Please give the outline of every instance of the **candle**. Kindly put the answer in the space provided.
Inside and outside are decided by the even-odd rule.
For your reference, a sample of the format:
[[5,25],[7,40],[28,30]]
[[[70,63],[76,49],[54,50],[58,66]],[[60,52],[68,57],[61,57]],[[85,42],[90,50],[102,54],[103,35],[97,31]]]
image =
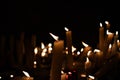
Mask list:
[[25,71],[21,71],[26,75],[24,76],[23,76],[21,80],[33,80],[35,78],[31,77],[30,77],[29,73]]
[[110,29],[110,25],[108,21],[105,21],[106,27],[108,29]]
[[63,55],[64,47],[64,41],[62,40],[58,40],[58,37],[54,35],[51,33],[49,34],[55,39],[57,40],[55,41],[53,46],[53,50],[52,54],[53,52],[52,59],[51,67],[50,76],[50,80],[61,80],[61,72],[63,60],[64,53]]
[[106,38],[104,44],[104,52],[103,50],[104,54],[105,58],[108,51],[109,44],[111,43],[114,36],[114,34],[110,32],[109,31],[108,29],[106,32],[106,35],[107,33]]
[[85,60],[85,59],[87,56],[88,51],[92,50],[91,49],[91,47],[87,44],[83,42],[82,43],[85,47],[84,46],[82,53],[81,54],[81,58],[84,62]]
[[86,72],[91,66],[91,62],[88,57],[86,57],[85,68]]
[[99,34],[99,48],[102,52],[104,48],[104,46],[103,48],[104,42],[104,26],[103,28],[102,23],[100,23]]
[[94,49],[94,51],[96,59],[96,63],[97,67],[101,67],[101,64],[103,64],[103,52],[98,49]]
[[114,40],[112,48],[111,55],[112,57],[115,53],[116,55],[117,47],[118,49],[117,43],[118,35],[118,31],[116,31],[116,35],[114,36]]
[[72,50],[72,31],[69,31],[68,28],[65,27],[66,33],[66,45],[68,49],[67,62],[67,68],[70,70],[72,70],[73,65],[73,61]]

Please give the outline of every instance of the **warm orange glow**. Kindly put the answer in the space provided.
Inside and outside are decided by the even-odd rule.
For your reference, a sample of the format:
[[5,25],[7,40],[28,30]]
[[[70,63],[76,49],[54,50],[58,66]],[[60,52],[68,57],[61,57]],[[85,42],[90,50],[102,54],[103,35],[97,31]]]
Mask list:
[[65,31],[69,31],[69,29],[65,27],[65,29],[64,27]]
[[102,27],[102,23],[100,23],[100,27]]
[[59,38],[59,37],[52,34],[52,33],[48,33],[56,40],[60,39]]
[[81,74],[81,77],[86,77],[86,74]]
[[85,47],[89,47],[87,46],[89,45],[83,42],[82,43]]
[[26,77],[30,77],[29,73],[25,71],[22,71]]

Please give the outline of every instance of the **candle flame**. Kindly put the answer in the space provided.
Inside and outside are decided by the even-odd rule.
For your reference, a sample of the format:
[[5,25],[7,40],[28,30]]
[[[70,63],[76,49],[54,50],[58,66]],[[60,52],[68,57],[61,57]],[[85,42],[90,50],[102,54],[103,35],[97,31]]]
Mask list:
[[108,21],[104,21],[106,22],[104,23],[108,25],[110,23]]
[[30,77],[29,73],[25,71],[21,71],[25,74],[26,77]]
[[38,52],[38,49],[37,46],[34,50],[35,56]]
[[100,50],[98,49],[94,49],[94,52],[100,52]]
[[118,35],[118,31],[116,31],[116,35]]
[[112,47],[112,44],[109,44],[109,49],[113,48]]
[[82,47],[80,51],[83,52],[84,49]]
[[86,62],[89,62],[89,58],[87,56],[86,58]]
[[100,27],[102,27],[102,23],[100,23]]
[[88,51],[87,56],[89,56],[92,51],[90,51],[92,50]]
[[67,31],[69,31],[69,29],[67,27],[63,28]]
[[59,38],[59,37],[52,34],[52,33],[48,33],[56,40],[60,39]]
[[109,30],[108,29],[106,32],[108,35],[113,33],[109,32]]
[[76,49],[73,45],[72,47],[72,51],[73,53]]
[[87,46],[89,45],[83,42],[82,43],[85,47],[89,47]]
[[41,43],[41,49],[44,49],[45,47],[44,43],[42,41]]
[[95,78],[95,77],[90,75],[87,77],[89,77],[94,80]]

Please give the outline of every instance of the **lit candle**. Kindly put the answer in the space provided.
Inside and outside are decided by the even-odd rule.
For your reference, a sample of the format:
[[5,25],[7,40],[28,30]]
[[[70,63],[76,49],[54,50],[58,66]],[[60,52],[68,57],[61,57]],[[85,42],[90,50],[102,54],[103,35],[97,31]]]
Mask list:
[[101,64],[103,64],[103,52],[98,49],[94,49],[95,57],[96,57],[96,61],[97,67],[101,67]]
[[110,25],[108,21],[105,21],[106,27],[108,29],[110,29]]
[[117,49],[118,47],[117,43],[118,35],[118,31],[116,31],[116,33],[114,37],[114,40],[111,53],[112,55],[111,55],[112,57],[115,53],[116,54]]
[[81,43],[86,47],[83,48],[83,52],[81,54],[81,58],[83,58],[83,61],[85,57],[86,59],[88,51],[90,51],[92,48],[87,44],[83,42]]
[[99,34],[99,48],[102,52],[104,48],[104,46],[103,48],[104,44],[104,26],[103,28],[102,23],[100,23]]
[[108,29],[106,32],[106,35],[107,33],[106,38],[104,44],[104,52],[103,50],[104,54],[105,58],[108,50],[108,48],[110,43],[111,43],[114,36],[114,34],[110,32],[109,31]]
[[86,57],[85,68],[85,70],[88,70],[91,66],[91,62],[88,57]]
[[51,33],[49,34],[57,41],[54,42],[53,49],[52,61],[51,66],[50,76],[50,80],[61,80],[61,72],[63,60],[64,54],[63,55],[64,47],[64,41],[62,40],[58,40],[58,37],[54,35]]
[[69,29],[65,27],[66,33],[66,45],[68,49],[67,62],[67,68],[70,70],[72,70],[73,65],[72,67],[73,63],[72,48],[72,31],[69,31]]
[[25,71],[22,72],[26,75],[24,76],[23,76],[21,80],[33,80],[35,78],[31,77],[30,77],[29,73]]

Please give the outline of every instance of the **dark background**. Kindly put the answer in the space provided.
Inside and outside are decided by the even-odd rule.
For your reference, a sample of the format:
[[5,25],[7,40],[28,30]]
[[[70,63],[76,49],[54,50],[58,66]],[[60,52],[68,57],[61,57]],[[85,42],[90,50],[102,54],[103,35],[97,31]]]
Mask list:
[[65,35],[65,32],[64,27],[68,27],[71,31],[72,29],[73,37],[73,43],[77,45],[82,42],[79,41],[85,41],[89,43],[91,45],[96,45],[96,44],[98,41],[98,33],[99,23],[102,22],[105,28],[104,21],[106,21],[106,20],[110,22],[111,26],[111,31],[115,32],[117,30],[119,31],[120,22],[119,19],[120,18],[119,11],[119,4],[116,3],[118,2],[114,2],[92,1],[76,1],[78,0],[72,1],[61,1],[63,0],[57,1],[53,0],[49,1],[43,0],[45,1],[40,1],[36,0],[32,1],[27,1],[22,0],[18,1],[12,0],[8,0],[7,2],[5,1],[2,3],[1,8],[1,30],[0,28],[1,33],[9,34],[13,33],[16,34],[22,31],[23,31],[27,34],[33,34],[33,33],[37,34],[38,38],[38,42],[44,41],[42,42],[50,42],[54,40],[51,40],[51,35],[50,37],[49,32],[53,33],[53,34],[57,35],[62,39],[64,39]]

